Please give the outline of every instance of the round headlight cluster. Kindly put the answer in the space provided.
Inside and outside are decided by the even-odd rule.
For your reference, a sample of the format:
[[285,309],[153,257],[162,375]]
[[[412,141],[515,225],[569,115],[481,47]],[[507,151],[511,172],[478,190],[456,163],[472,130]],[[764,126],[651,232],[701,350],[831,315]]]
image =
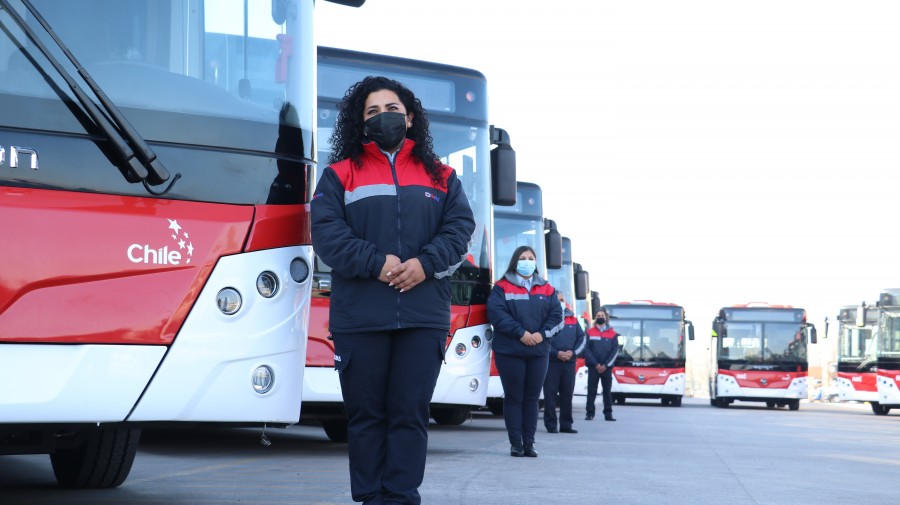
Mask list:
[[489,328],[485,332],[485,337],[486,341],[490,342],[493,340],[494,336],[493,330]]
[[476,335],[472,337],[471,342],[471,346],[475,349],[477,349],[481,347],[482,343],[481,337],[477,335]]
[[242,298],[239,292],[235,288],[228,287],[219,291],[216,298],[216,302],[219,309],[224,315],[232,315],[240,310],[242,303]]
[[256,286],[258,291],[264,298],[271,298],[278,292],[279,284],[277,276],[273,273],[269,271],[264,271],[257,277]]
[[469,386],[470,392],[474,392],[473,393],[477,391],[480,385],[480,381],[476,378],[474,378],[470,380]]
[[457,356],[457,357],[461,358],[465,356],[466,355],[468,351],[466,346],[462,343],[458,343],[455,348],[455,352]]

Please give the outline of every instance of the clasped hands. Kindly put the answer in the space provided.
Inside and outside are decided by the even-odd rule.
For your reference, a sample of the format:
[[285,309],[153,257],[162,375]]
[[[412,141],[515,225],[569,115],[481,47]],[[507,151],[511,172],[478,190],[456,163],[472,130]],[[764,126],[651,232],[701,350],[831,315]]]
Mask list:
[[520,339],[522,343],[528,346],[533,346],[539,344],[543,341],[543,337],[540,332],[533,332],[525,331],[523,335]]
[[560,361],[566,362],[570,360],[574,357],[574,353],[571,349],[566,351],[559,351],[557,354],[557,359]]
[[412,258],[404,262],[400,261],[399,257],[391,254],[388,254],[378,279],[401,292],[405,292],[422,283],[425,279],[425,275],[424,270],[420,262],[417,258]]

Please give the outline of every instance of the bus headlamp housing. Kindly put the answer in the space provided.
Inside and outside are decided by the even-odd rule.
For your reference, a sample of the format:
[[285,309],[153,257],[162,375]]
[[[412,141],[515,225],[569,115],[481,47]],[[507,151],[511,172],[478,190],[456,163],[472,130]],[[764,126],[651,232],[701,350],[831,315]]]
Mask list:
[[252,375],[251,384],[254,391],[259,394],[264,394],[268,392],[273,388],[275,380],[274,372],[272,368],[266,365],[263,365],[256,368]]
[[471,340],[471,345],[473,349],[477,349],[481,347],[482,343],[482,339],[478,335],[474,335]]
[[463,343],[458,343],[455,348],[455,352],[458,358],[462,358],[463,357],[467,354],[468,350],[465,344]]
[[226,315],[233,315],[239,311],[242,305],[242,298],[240,294],[235,288],[227,287],[219,291],[216,297],[216,302],[217,306],[222,313]]
[[261,296],[268,298],[272,297],[279,291],[279,284],[278,277],[273,272],[265,271],[258,275],[256,283],[257,289]]
[[310,272],[310,268],[308,264],[304,259],[298,257],[293,259],[290,265],[290,273],[291,277],[296,283],[301,284],[308,279]]

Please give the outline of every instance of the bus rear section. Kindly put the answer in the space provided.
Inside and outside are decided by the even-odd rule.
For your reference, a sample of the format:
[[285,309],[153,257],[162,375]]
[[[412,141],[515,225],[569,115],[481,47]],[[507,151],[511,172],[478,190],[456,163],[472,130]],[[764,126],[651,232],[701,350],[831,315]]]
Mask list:
[[878,310],[869,310],[865,304],[858,306],[845,306],[840,309],[838,316],[838,335],[837,368],[835,384],[840,401],[871,402],[878,410],[877,385],[877,367],[876,354],[878,327]]
[[[510,205],[515,198],[514,155],[507,134],[487,123],[487,83],[483,75],[476,70],[422,61],[333,48],[320,47],[318,53],[318,157],[326,167],[331,148],[330,139],[337,116],[337,107],[349,87],[369,75],[382,75],[398,81],[411,89],[427,111],[434,148],[442,162],[454,168],[468,199],[476,221],[476,228],[466,257],[451,277],[451,318],[444,358],[430,405],[432,418],[439,424],[462,424],[469,416],[472,408],[484,406],[487,393],[492,333],[486,317],[486,301],[491,288],[492,205]],[[303,386],[304,404],[302,422],[322,425],[327,435],[333,441],[345,441],[347,423],[338,375],[334,370],[334,349],[328,329],[329,296],[331,291],[331,268],[316,258],[306,371]]]
[[879,330],[876,349],[877,401],[871,404],[873,412],[877,415],[886,415],[893,409],[900,409],[900,290],[890,289],[880,294],[878,304]]
[[635,301],[604,305],[610,317],[609,323],[619,335],[619,350],[613,367],[612,396],[614,402],[624,404],[628,398],[639,399],[660,399],[662,405],[681,406],[686,383],[685,364],[686,339],[694,340],[693,322],[686,320],[684,308],[675,304],[649,301]]
[[769,408],[788,406],[790,410],[798,410],[802,399],[806,399],[808,394],[808,374],[807,343],[816,343],[816,327],[807,321],[805,310],[785,305],[775,305],[759,302],[722,308],[713,322],[710,375],[710,405],[726,407],[736,401],[763,402]]
[[[247,426],[286,426],[299,421],[312,269],[308,206],[313,170],[315,48],[312,44],[313,0],[295,1],[290,16],[270,1],[33,1],[30,7],[16,0],[0,0],[0,221],[0,426],[0,454],[48,453],[60,485],[81,488],[115,487],[125,481],[135,456],[141,428],[174,424],[185,426],[210,423]],[[269,66],[247,66],[227,57],[239,46],[242,61],[267,61]]]

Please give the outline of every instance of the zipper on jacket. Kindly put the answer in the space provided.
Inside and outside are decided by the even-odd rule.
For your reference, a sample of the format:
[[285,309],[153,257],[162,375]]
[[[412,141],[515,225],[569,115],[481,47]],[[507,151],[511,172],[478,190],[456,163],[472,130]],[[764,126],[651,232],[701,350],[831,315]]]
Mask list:
[[[385,154],[391,168],[392,175],[395,186],[396,199],[397,205],[397,222],[398,256],[402,258],[402,225],[401,214],[400,191],[400,187],[395,165],[396,160],[402,149],[401,145],[401,149],[397,151],[393,157],[389,156]],[[400,306],[402,301],[399,290],[397,290],[397,328],[401,328],[401,313]]]

